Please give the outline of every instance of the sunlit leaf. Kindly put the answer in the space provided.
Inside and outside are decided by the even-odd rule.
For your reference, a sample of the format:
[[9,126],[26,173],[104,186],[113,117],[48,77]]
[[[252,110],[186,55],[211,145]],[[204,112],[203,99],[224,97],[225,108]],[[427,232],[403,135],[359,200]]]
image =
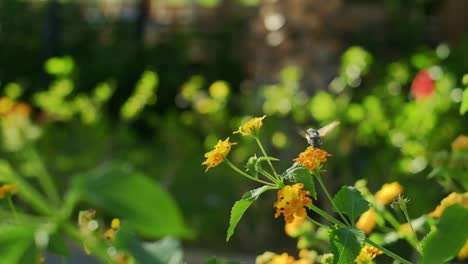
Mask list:
[[252,190],[244,194],[241,200],[237,201],[234,205],[231,210],[230,222],[228,227],[226,241],[229,241],[230,238],[234,233],[235,228],[245,212],[256,199],[263,193],[268,190],[274,189],[269,186],[262,186],[262,187]]
[[24,225],[19,226],[15,225],[7,224],[9,225],[0,225],[0,243],[1,253],[0,264],[13,264],[11,263],[25,264],[36,263],[38,255],[34,246],[34,230],[32,227]]
[[311,197],[312,197],[317,200],[317,193],[315,187],[314,181],[313,180],[313,176],[309,170],[301,165],[299,165],[295,164],[287,170],[286,171],[283,176],[286,180],[292,183],[303,183],[304,185],[304,190],[309,191]]
[[422,244],[423,250],[423,256],[421,264],[437,264],[444,263],[454,257],[462,247],[468,239],[468,208],[458,204],[446,208],[440,219],[436,230],[428,234],[424,239]]
[[460,109],[460,114],[464,115],[468,110],[468,88],[466,88],[463,93],[463,96]]
[[369,203],[365,200],[361,194],[355,187],[347,186],[343,186],[338,193],[334,196],[333,200],[337,207],[339,211],[347,215],[351,220],[354,224],[355,219],[365,212],[370,208]]
[[104,210],[111,215],[126,220],[131,228],[142,235],[149,237],[159,237],[168,235],[181,236],[185,236],[190,235],[184,224],[182,216],[177,206],[172,198],[160,185],[141,174],[124,165],[114,165],[110,164],[95,169],[76,178],[75,187],[78,188],[82,195],[82,199],[99,208]]

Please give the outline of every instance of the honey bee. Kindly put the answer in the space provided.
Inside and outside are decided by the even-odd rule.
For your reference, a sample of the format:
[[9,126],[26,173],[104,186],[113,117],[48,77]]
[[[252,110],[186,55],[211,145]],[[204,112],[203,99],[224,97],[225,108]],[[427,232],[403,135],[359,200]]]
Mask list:
[[305,136],[307,140],[308,144],[315,148],[320,148],[322,143],[321,138],[322,137],[326,135],[331,131],[337,126],[339,125],[339,121],[334,121],[329,124],[319,129],[316,129],[310,128],[305,131]]

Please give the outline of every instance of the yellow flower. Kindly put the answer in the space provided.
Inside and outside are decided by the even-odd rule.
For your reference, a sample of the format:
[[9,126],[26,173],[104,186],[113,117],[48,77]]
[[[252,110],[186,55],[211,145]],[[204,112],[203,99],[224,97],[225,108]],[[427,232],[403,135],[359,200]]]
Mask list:
[[371,246],[364,246],[361,250],[359,255],[357,256],[355,260],[357,263],[367,263],[372,260],[377,256],[383,254],[383,252],[376,248]]
[[111,222],[111,227],[104,232],[104,237],[108,240],[113,240],[115,237],[116,232],[119,230],[120,226],[120,220],[117,218],[113,218]]
[[225,141],[219,140],[217,144],[215,145],[214,149],[206,153],[205,153],[204,157],[207,159],[201,164],[207,166],[206,171],[210,170],[209,169],[218,165],[222,162],[229,152],[231,148],[232,145],[237,144],[235,143],[229,142],[229,136]]
[[296,237],[300,235],[303,231],[302,228],[309,223],[306,221],[305,216],[301,216],[300,218],[299,216],[294,218],[293,222],[285,224],[285,230],[286,234],[292,237]]
[[468,206],[468,192],[463,194],[455,193],[457,192],[452,192],[445,198],[441,201],[440,205],[437,206],[434,211],[433,211],[428,215],[435,218],[439,218],[442,214],[446,208],[456,203],[463,204],[461,205]]
[[287,253],[282,253],[284,254],[274,256],[271,261],[270,264],[294,264],[295,261],[293,257],[288,255]]
[[113,220],[112,218],[111,224],[111,228],[115,230],[119,229],[120,227],[120,220],[118,218],[114,218]]
[[370,209],[361,215],[356,225],[357,228],[362,230],[366,233],[364,234],[370,234],[373,230],[375,228],[376,222],[375,217],[375,213],[374,209]]
[[316,168],[322,163],[327,161],[327,156],[330,156],[330,154],[324,150],[310,146],[305,150],[305,151],[299,154],[299,155],[294,161],[299,163],[310,170],[314,170]]
[[1,97],[0,100],[0,116],[5,115],[7,115],[12,109],[14,105],[14,101],[13,101],[7,97]]
[[394,182],[389,184],[384,184],[382,187],[375,195],[376,200],[381,203],[385,205],[389,203],[399,195],[403,192],[403,188],[398,182]]
[[468,136],[464,135],[460,135],[452,142],[451,147],[452,145],[452,150],[468,150]]
[[14,185],[8,184],[4,184],[6,185],[0,186],[0,199],[1,199],[7,196],[12,195],[17,193],[17,189]]
[[457,256],[457,259],[461,261],[462,261],[468,258],[468,239],[465,244],[460,250]]
[[265,115],[263,116],[254,118],[240,126],[238,130],[233,133],[240,133],[242,136],[251,135],[263,125],[263,119],[267,116]]
[[309,193],[310,192],[302,190],[304,186],[301,182],[293,185],[288,185],[278,191],[278,198],[274,205],[275,209],[276,207],[275,218],[276,218],[283,214],[285,219],[286,223],[293,223],[295,217],[305,217],[306,213],[305,206],[309,206],[313,203],[310,197],[308,197]]

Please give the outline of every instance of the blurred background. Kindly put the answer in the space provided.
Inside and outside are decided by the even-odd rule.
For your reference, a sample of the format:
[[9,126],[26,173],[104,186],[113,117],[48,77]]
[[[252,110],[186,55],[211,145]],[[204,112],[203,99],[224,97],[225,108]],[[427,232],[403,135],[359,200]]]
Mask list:
[[[267,250],[295,252],[295,241],[283,233],[283,221],[273,219],[275,195],[265,195],[246,214],[229,244],[224,241],[231,206],[246,191],[256,187],[222,165],[204,173],[203,156],[218,140],[229,137],[237,143],[230,155],[232,161],[242,167],[253,153],[259,153],[253,141],[232,134],[242,122],[253,116],[267,115],[260,134],[269,154],[279,158],[278,168],[288,169],[293,158],[307,146],[300,132],[309,127],[317,128],[338,119],[342,124],[324,140],[324,148],[332,154],[326,166],[328,185],[333,192],[343,184],[353,185],[357,179],[366,179],[373,193],[384,183],[398,180],[405,188],[405,195],[411,199],[411,213],[415,216],[429,212],[447,192],[461,187],[448,183],[442,186],[428,176],[434,168],[434,158],[450,149],[450,144],[459,134],[468,133],[468,119],[459,113],[463,92],[468,82],[461,79],[467,71],[468,51],[468,2],[457,0],[380,1],[360,0],[133,0],[0,0],[0,84],[2,96],[26,102],[32,107],[31,124],[10,124],[3,126],[1,156],[17,162],[22,158],[13,155],[27,139],[34,138],[40,153],[62,189],[66,188],[73,173],[92,168],[106,162],[127,162],[154,178],[169,190],[181,209],[188,225],[196,232],[195,239],[182,242],[187,255],[194,251],[221,256],[257,255]],[[405,242],[392,246],[404,250]],[[148,210],[157,210],[157,205],[148,204]]]

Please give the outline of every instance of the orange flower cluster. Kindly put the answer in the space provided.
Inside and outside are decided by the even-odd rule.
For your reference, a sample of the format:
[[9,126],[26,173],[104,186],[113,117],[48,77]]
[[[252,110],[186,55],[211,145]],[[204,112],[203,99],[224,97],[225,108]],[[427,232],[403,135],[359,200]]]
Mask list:
[[361,215],[357,223],[356,224],[356,228],[363,230],[365,233],[366,234],[370,234],[373,230],[375,228],[376,222],[376,214],[374,209],[370,209]]
[[4,199],[3,198],[17,193],[17,188],[13,185],[9,184],[5,184],[5,185],[0,186],[0,199]]
[[204,157],[207,159],[201,164],[207,166],[206,171],[210,170],[209,169],[218,165],[222,162],[229,152],[231,148],[232,145],[237,144],[235,143],[229,142],[229,136],[225,141],[219,140],[217,144],[215,145],[214,149],[206,153],[205,153]]
[[238,130],[234,132],[234,134],[239,133],[243,136],[250,135],[251,135],[263,125],[263,119],[267,116],[265,115],[261,117],[257,117],[252,119],[241,126],[240,126]]
[[22,116],[26,117],[30,116],[31,108],[28,104],[24,103],[17,103],[9,98],[7,97],[1,97],[0,100],[0,118],[3,117],[13,114]]
[[394,183],[384,184],[382,187],[375,195],[376,200],[382,204],[386,205],[393,201],[393,199],[394,199],[403,192],[403,187],[397,182],[392,182]]
[[305,186],[301,183],[299,183],[292,185],[288,185],[278,191],[278,198],[274,205],[276,209],[275,218],[278,218],[283,213],[286,223],[293,223],[296,216],[297,217],[302,217],[306,216],[306,211],[304,207],[312,205],[312,201],[309,196],[308,198],[309,192],[301,189]]
[[322,163],[327,161],[327,156],[330,156],[330,154],[324,150],[310,146],[305,150],[305,151],[299,154],[299,155],[294,161],[299,163],[310,170],[314,170],[315,169]]
[[452,142],[451,147],[452,145],[452,150],[468,150],[468,136],[466,135],[460,135]]
[[300,257],[301,258],[297,260],[293,257],[288,255],[288,253],[276,254],[272,252],[266,252],[262,255],[258,256],[255,263],[258,264],[311,264],[315,263],[311,260],[306,257],[307,252],[301,250]]
[[377,256],[383,254],[383,252],[376,248],[371,246],[364,246],[361,250],[359,255],[357,256],[355,260],[357,263],[367,263],[372,260]]
[[452,192],[445,198],[441,201],[440,205],[437,206],[434,211],[433,211],[428,215],[435,218],[439,218],[447,207],[457,203],[464,205],[466,208],[468,205],[468,193],[460,194],[461,193]]

